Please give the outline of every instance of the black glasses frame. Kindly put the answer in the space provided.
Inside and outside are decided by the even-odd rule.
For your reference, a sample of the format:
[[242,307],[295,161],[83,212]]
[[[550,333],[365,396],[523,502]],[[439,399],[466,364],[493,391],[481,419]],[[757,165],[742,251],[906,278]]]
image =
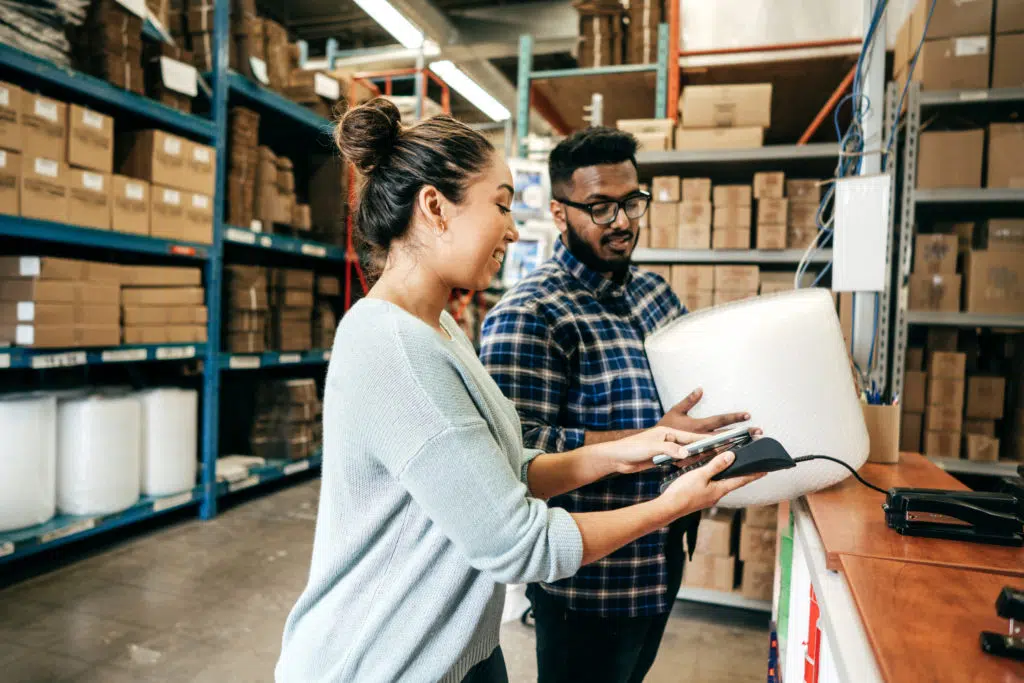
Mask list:
[[[555,200],[567,206],[588,212],[593,222],[598,225],[609,225],[615,222],[620,211],[625,212],[625,204],[630,201],[635,199],[642,198],[646,200],[643,211],[639,214],[635,216],[630,216],[626,213],[627,217],[633,220],[639,219],[648,211],[652,198],[651,194],[642,190],[640,190],[629,195],[621,200],[602,200],[590,203],[581,203],[562,198],[555,197]],[[609,205],[615,203],[616,209],[610,220],[602,221],[598,221],[595,217],[593,211],[595,206],[605,205]]]

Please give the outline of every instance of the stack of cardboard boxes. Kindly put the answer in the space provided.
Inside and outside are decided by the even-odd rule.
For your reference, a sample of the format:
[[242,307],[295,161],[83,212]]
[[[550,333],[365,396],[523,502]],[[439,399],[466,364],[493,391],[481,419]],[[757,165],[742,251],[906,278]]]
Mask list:
[[696,545],[690,558],[685,562],[683,584],[688,587],[726,592],[732,592],[735,584],[736,572],[736,563],[734,537],[734,523],[736,516],[735,510],[718,509],[713,511],[705,511],[700,522]]
[[680,127],[675,136],[675,148],[689,150],[704,149],[761,147],[764,142],[764,130],[770,126],[771,114],[772,84],[768,83],[744,85],[688,86],[683,88],[679,106],[680,118]]
[[233,107],[230,113],[228,160],[227,199],[227,222],[232,225],[250,227],[254,217],[254,208],[256,179],[260,156],[258,150],[259,114],[248,109],[240,107]]
[[251,433],[251,443],[253,455],[270,460],[297,460],[312,456],[320,446],[322,433],[321,426],[322,405],[318,396],[314,379],[299,379],[295,380],[266,382],[260,384],[257,392],[256,413]]
[[814,240],[818,234],[817,215],[821,199],[821,182],[813,179],[788,179],[786,183],[787,207],[788,214],[787,223],[786,246],[790,249],[806,249]]
[[711,200],[711,180],[706,178],[691,178],[681,179],[677,176],[661,176],[653,179],[651,190],[653,201],[649,209],[647,222],[650,229],[650,237],[644,240],[644,246],[655,248],[708,249],[711,241],[712,211]]
[[303,351],[313,348],[312,325],[314,302],[314,273],[308,270],[286,269],[271,269],[271,306],[272,324],[271,349],[279,351]]
[[121,268],[121,318],[123,325],[123,344],[204,343],[207,338],[207,313],[200,269],[183,267],[144,267],[126,266]]
[[756,600],[771,600],[774,583],[774,577],[778,506],[747,507],[742,512],[741,522],[737,524],[737,511],[720,508],[705,512],[700,523],[697,542],[692,558],[685,563],[683,586],[726,592],[737,590],[745,597]]
[[144,95],[145,87],[142,60],[142,36],[143,20],[115,0],[93,0],[89,6],[84,24],[76,28],[71,36],[73,61],[77,69],[105,80],[121,88]]
[[958,239],[955,235],[936,234],[932,235],[919,235],[915,238],[913,269],[910,277],[908,306],[911,311],[926,311],[955,312],[960,310],[961,276],[957,274]]
[[[986,169],[983,163],[985,148],[986,129],[977,128],[962,130],[929,130],[920,134],[917,181],[917,189],[975,189],[983,187],[996,188],[1024,188],[1024,173],[1018,161],[1024,154],[1024,123],[993,123],[988,126],[988,163]],[[987,170],[983,184],[983,170]]]
[[270,310],[268,292],[269,281],[267,268],[258,266],[227,265],[224,271],[223,307],[225,324],[224,337],[224,349],[232,353],[264,353],[267,349],[268,326]]
[[658,34],[658,26],[663,20],[665,12],[663,0],[633,0],[629,1],[627,48],[628,55],[627,64],[648,64],[657,62]]
[[674,149],[676,130],[674,123],[671,119],[632,119],[630,120],[619,120],[616,124],[617,128],[633,135],[637,140],[639,144],[638,150],[642,152],[663,151]]
[[785,174],[781,172],[761,172],[754,175],[753,195],[757,203],[756,248],[763,250],[786,249],[788,201],[784,196],[785,186]]
[[924,414],[924,454],[930,456],[956,458],[960,458],[961,436],[963,424],[964,395],[966,380],[966,355],[955,351],[933,351],[928,358],[926,403]]
[[179,47],[160,41],[146,41],[143,51],[146,95],[155,101],[185,113],[192,113],[192,96],[181,91],[181,85],[174,80],[184,76],[187,80],[194,76],[193,56]]
[[755,265],[719,265],[714,267],[713,275],[714,283],[713,305],[716,306],[757,296],[760,282],[760,274],[759,267]]
[[625,38],[624,23],[626,12],[619,0],[584,0],[574,4],[579,14],[578,52],[577,61],[581,68],[622,65],[625,53]]
[[111,264],[38,256],[1,256],[0,261],[0,342],[24,347],[49,348],[116,346],[120,343],[119,309],[120,305],[119,267]]
[[670,267],[669,281],[672,289],[689,312],[709,308],[713,305],[714,279],[714,266],[688,265],[672,265]]
[[964,425],[964,450],[967,459],[977,461],[997,461],[1000,456],[1000,439],[996,438],[996,421],[1003,419],[1006,390],[1006,380],[1002,377],[974,375],[968,377],[965,420]]
[[313,348],[328,349],[332,348],[337,325],[337,318],[336,311],[340,309],[341,283],[339,277],[320,274],[316,275],[316,305],[313,322]]
[[267,73],[270,88],[283,93],[288,86],[291,73],[291,55],[287,29],[280,24],[270,19],[262,18],[265,50],[264,60],[267,66]]
[[744,597],[760,600],[771,600],[774,586],[774,570],[776,562],[776,548],[778,505],[750,507],[743,510],[742,524],[740,529],[739,556],[741,563],[740,591]]
[[322,72],[302,69],[294,69],[290,73],[284,93],[289,99],[302,105],[319,115],[328,119],[334,116],[340,116],[345,110],[344,104],[348,93],[342,93],[340,81]]
[[713,189],[713,215],[712,248],[717,249],[749,249],[751,244],[752,189],[750,185],[716,185]]

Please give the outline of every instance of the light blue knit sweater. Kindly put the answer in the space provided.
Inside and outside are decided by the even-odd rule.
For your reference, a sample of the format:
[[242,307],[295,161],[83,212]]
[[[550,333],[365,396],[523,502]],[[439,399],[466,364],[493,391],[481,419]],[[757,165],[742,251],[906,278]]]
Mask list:
[[404,310],[382,300],[361,299],[339,324],[328,371],[324,407],[324,455],[321,492],[309,581],[287,620],[276,680],[290,683],[408,681],[417,683],[458,681],[497,647],[505,583],[552,582],[576,573],[583,553],[580,532],[568,513],[527,496],[526,465],[538,452],[524,451],[518,415],[480,363],[470,342],[447,313],[442,319],[450,341]]

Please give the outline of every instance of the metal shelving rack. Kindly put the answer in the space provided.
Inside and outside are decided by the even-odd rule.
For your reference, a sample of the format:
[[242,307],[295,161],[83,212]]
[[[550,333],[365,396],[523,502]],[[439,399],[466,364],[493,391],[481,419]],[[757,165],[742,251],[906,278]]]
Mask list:
[[[0,71],[11,81],[75,103],[85,104],[109,115],[122,116],[215,146],[217,159],[212,245],[148,237],[11,216],[0,216],[0,240],[16,240],[18,250],[44,253],[74,247],[82,257],[102,260],[113,255],[127,255],[134,262],[200,266],[204,268],[208,322],[206,343],[119,346],[111,348],[63,349],[0,348],[0,371],[27,372],[59,368],[129,363],[202,361],[201,442],[200,480],[192,491],[162,498],[143,497],[129,509],[114,514],[89,517],[58,516],[42,525],[0,534],[0,564],[176,510],[197,506],[200,518],[207,519],[216,515],[218,501],[239,491],[300,474],[320,466],[321,454],[293,462],[272,462],[251,469],[243,480],[228,482],[216,478],[219,441],[221,373],[272,367],[303,369],[327,366],[330,350],[242,355],[223,353],[220,349],[222,275],[227,245],[235,263],[255,257],[260,263],[283,258],[288,264],[328,265],[338,270],[346,261],[344,248],[303,239],[260,233],[223,224],[226,177],[227,112],[230,101],[240,101],[292,127],[313,141],[330,129],[330,121],[228,70],[229,3],[216,2],[214,21],[215,69],[205,77],[212,87],[209,116],[185,114],[87,75],[51,63],[5,45],[0,45]],[[146,33],[146,39],[159,39],[153,30]]]

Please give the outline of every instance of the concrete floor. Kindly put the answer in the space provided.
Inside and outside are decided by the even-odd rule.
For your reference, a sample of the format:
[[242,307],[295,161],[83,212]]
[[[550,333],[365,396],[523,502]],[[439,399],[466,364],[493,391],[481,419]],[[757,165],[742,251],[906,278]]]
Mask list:
[[[252,683],[272,680],[284,619],[306,581],[320,480],[313,480],[237,506],[210,522],[186,521],[130,540],[62,568],[0,590],[0,679],[6,683],[140,683],[175,681]],[[679,602],[671,620],[657,662],[647,680],[653,683],[752,683],[766,680],[767,617]],[[513,620],[503,626],[502,643],[512,683],[536,681],[533,630]]]

